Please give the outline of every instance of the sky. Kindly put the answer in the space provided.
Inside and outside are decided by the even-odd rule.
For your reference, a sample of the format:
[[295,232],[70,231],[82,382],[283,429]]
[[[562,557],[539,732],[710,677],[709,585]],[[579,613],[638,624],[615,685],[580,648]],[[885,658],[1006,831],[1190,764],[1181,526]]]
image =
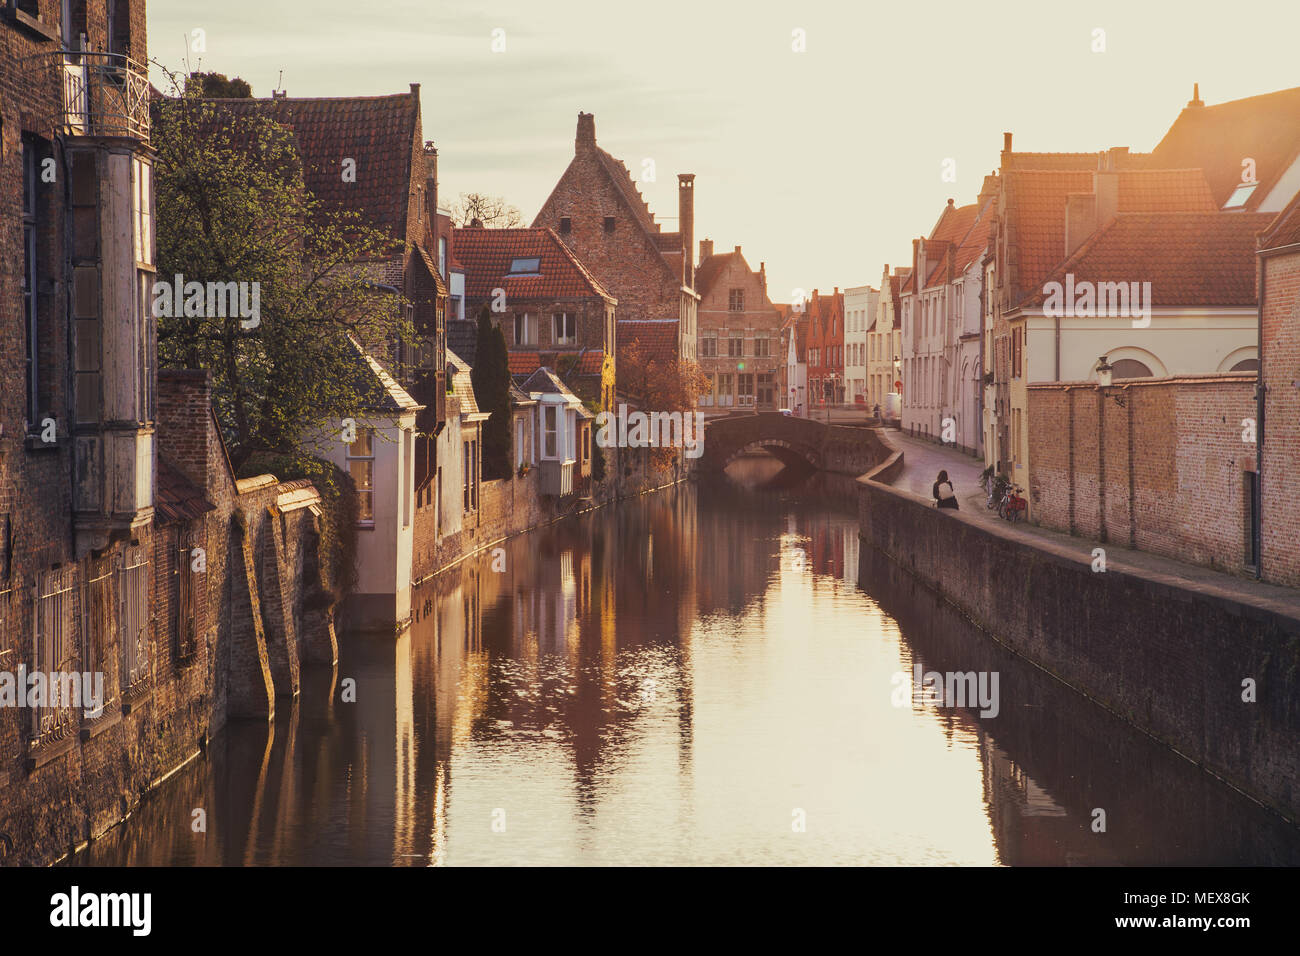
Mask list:
[[1211,104],[1300,85],[1293,45],[1300,30],[1300,2],[1264,0],[1238,5],[1200,0],[1101,0],[1058,7],[1045,1],[795,2],[764,0],[659,0],[649,3],[584,0],[257,0],[154,0],[148,6],[149,56],[171,70],[200,69],[245,78],[259,97],[281,87],[290,97],[399,94],[420,83],[424,137],[437,143],[442,205],[469,191],[503,196],[530,224],[572,157],[577,112],[595,113],[597,142],[640,176],[651,159],[656,181],[637,183],[665,231],[677,230],[676,173],[696,173],[696,239],[711,238],[719,252],[741,245],[752,268],[765,261],[772,300],[788,303],[792,291],[879,284],[884,264],[908,264],[913,238],[928,234],[950,196],[960,205],[974,201],[983,177],[997,168],[1003,131],[1011,131],[1017,151],[1096,151],[1118,145],[1145,152],[1154,147],[1200,84],[1201,99]]

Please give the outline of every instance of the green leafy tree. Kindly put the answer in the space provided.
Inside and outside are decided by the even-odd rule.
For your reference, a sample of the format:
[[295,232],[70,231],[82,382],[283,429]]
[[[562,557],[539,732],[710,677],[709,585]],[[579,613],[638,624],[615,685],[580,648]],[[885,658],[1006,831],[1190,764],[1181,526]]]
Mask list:
[[239,77],[228,78],[223,74],[212,72],[195,72],[190,73],[185,84],[185,91],[190,95],[212,98],[252,98],[251,84]]
[[484,478],[505,478],[510,476],[512,447],[510,397],[510,377],[507,346],[501,328],[492,322],[489,308],[485,305],[478,315],[476,360],[470,374],[475,397],[481,410],[490,412],[490,416],[483,426],[482,469]]
[[156,286],[159,365],[206,369],[211,373],[218,416],[236,473],[256,454],[294,454],[319,436],[324,421],[360,416],[377,395],[378,382],[360,362],[351,338],[382,355],[388,343],[410,334],[401,297],[381,291],[371,279],[375,264],[396,254],[396,244],[349,213],[325,208],[307,189],[291,133],[254,108],[231,109],[187,93],[158,101],[153,122],[160,287],[182,275],[184,284],[240,283],[257,292],[255,317],[203,298],[170,303]]

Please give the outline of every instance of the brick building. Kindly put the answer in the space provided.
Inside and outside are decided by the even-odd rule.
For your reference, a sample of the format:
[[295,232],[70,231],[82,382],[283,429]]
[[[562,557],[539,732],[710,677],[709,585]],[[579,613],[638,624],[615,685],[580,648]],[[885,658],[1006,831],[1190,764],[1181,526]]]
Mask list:
[[616,300],[594,277],[552,230],[546,228],[490,229],[479,226],[455,230],[453,246],[464,272],[466,321],[448,325],[453,348],[472,368],[475,362],[478,311],[486,304],[502,327],[510,353],[511,373],[531,373],[541,366],[552,368],[579,396],[599,410],[612,410],[615,387]]
[[[1125,147],[1094,154],[1044,154],[1012,152],[1011,135],[1006,133],[1000,175],[1000,190],[986,283],[983,368],[992,376],[985,389],[986,461],[1024,486],[1028,480],[1026,438],[1031,425],[1026,419],[1027,349],[1035,346],[1041,359],[1044,341],[1026,339],[1025,323],[1032,316],[1042,318],[1041,306],[1030,301],[1044,293],[1044,285],[1056,270],[1103,226],[1120,213],[1214,212],[1216,207],[1203,173],[1198,169],[1156,169],[1149,154],[1131,154]],[[1109,318],[1111,328],[1154,334],[1151,328],[1137,329],[1124,319]],[[1047,382],[1069,377],[1057,372],[1054,344]],[[1148,278],[1126,273],[1111,280],[1128,283]],[[1123,344],[1149,349],[1144,338]],[[1196,374],[1207,369],[1186,367],[1178,371]]]
[[[440,490],[437,485],[441,455],[460,455],[461,449],[440,443],[446,421],[459,413],[448,405],[445,321],[451,302],[447,281],[454,276],[450,218],[438,208],[437,150],[423,139],[419,84],[412,84],[408,93],[368,97],[292,98],[281,94],[266,98],[208,100],[233,113],[256,112],[289,129],[302,162],[305,185],[327,208],[352,212],[391,241],[392,250],[385,258],[364,264],[377,282],[399,291],[406,299],[416,338],[408,342],[365,342],[364,348],[419,406],[408,459],[404,453],[398,467],[414,472],[409,486],[414,497],[414,535],[432,542],[439,536]],[[431,570],[416,563],[415,575]],[[416,554],[431,554],[430,548],[416,548]]]
[[700,397],[699,405],[704,408],[746,408],[771,411],[783,405],[778,389],[783,356],[780,346],[780,316],[768,297],[764,262],[756,272],[750,269],[739,245],[731,253],[714,253],[712,240],[701,240],[695,284],[700,297],[698,316],[699,326],[697,361],[712,384],[710,391]]
[[1300,464],[1300,360],[1300,196],[1294,197],[1259,241],[1259,264],[1260,398],[1254,415],[1258,415],[1260,504],[1257,528],[1260,574],[1265,580],[1293,587],[1300,585]]
[[818,408],[842,403],[844,399],[845,380],[844,375],[844,297],[837,287],[831,295],[823,295],[815,289],[807,303],[808,328],[807,351],[807,382],[810,412]]
[[694,174],[679,174],[679,231],[663,232],[635,185],[626,166],[597,145],[593,114],[579,113],[573,158],[539,212],[532,226],[551,228],[617,302],[620,319],[632,321],[676,322],[676,354],[692,361],[696,356],[697,310],[699,298],[694,286]]

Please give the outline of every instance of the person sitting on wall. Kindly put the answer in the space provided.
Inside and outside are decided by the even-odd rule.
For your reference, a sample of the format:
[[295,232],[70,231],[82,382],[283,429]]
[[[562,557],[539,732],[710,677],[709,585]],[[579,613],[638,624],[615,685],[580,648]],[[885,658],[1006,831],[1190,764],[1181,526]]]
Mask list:
[[959,508],[954,489],[946,470],[940,470],[933,486],[932,492],[936,507],[958,510]]

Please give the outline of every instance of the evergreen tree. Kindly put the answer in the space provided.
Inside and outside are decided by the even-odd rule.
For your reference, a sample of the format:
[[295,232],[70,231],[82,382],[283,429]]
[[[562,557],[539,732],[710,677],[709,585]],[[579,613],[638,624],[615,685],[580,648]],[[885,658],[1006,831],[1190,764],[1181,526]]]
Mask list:
[[490,418],[483,424],[482,439],[482,474],[485,479],[507,478],[512,474],[511,465],[512,445],[510,399],[510,377],[507,348],[504,336],[499,326],[493,324],[489,310],[486,304],[480,311],[478,319],[476,359],[470,374],[475,397],[481,411],[490,412]]

